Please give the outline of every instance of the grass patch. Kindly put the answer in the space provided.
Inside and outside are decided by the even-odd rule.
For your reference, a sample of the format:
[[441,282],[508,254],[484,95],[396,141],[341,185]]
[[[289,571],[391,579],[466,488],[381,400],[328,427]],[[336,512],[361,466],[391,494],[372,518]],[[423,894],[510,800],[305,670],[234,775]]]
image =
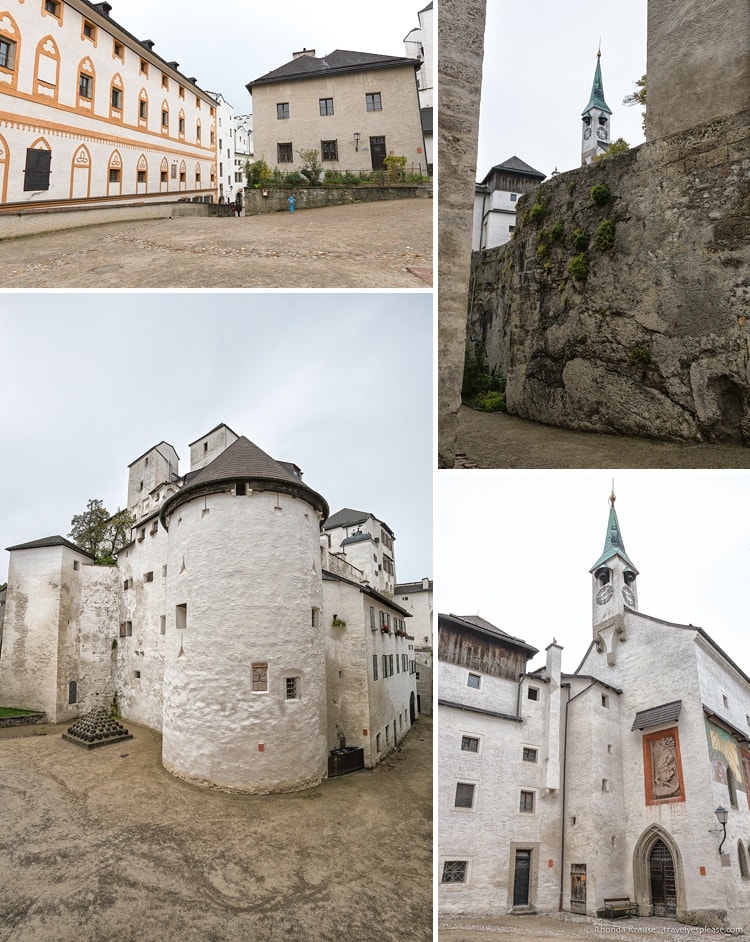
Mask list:
[[0,718],[15,717],[29,715],[41,715],[42,711],[24,709],[7,707],[0,707]]

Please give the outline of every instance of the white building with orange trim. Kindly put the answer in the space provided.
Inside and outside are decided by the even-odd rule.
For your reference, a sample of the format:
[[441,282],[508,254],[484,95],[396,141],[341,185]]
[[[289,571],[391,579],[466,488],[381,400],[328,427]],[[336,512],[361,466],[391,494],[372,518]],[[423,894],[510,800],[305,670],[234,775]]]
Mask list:
[[110,3],[90,3],[85,0],[9,0],[9,7],[0,9],[0,206],[74,204],[214,198],[217,190],[216,168],[217,154],[216,102],[190,78],[179,72],[179,62],[163,60],[154,50],[152,40],[138,40],[110,17]]

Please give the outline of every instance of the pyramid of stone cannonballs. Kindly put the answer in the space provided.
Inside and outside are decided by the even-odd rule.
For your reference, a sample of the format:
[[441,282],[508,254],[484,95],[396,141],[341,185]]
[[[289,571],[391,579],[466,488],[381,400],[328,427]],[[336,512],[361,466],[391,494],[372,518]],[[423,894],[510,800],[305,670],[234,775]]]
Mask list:
[[89,749],[133,738],[126,728],[111,716],[108,710],[103,707],[97,707],[80,718],[62,735],[63,739]]

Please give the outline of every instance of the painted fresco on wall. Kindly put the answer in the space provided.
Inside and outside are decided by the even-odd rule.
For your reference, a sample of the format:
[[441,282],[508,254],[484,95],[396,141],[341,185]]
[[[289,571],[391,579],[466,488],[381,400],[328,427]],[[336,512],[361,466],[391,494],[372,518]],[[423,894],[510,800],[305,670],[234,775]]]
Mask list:
[[685,801],[678,732],[677,726],[669,729],[643,735],[644,763],[644,779],[647,805],[665,802]]
[[732,734],[718,727],[707,719],[705,721],[712,772],[714,780],[726,785],[727,781],[726,769],[731,767],[736,787],[740,790],[745,791],[745,779],[736,740]]

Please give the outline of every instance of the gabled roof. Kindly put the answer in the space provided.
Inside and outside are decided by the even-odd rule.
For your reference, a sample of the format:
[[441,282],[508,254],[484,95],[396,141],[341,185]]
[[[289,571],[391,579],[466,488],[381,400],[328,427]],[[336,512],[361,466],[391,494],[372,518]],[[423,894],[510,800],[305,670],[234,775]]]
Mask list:
[[523,174],[529,176],[537,177],[540,181],[546,179],[546,174],[536,170],[515,155],[504,162],[493,166],[480,183],[486,184],[494,172],[500,171]]
[[670,722],[677,721],[680,714],[682,702],[681,699],[637,712],[632,726],[630,730],[640,730]]
[[280,67],[265,74],[245,86],[251,94],[254,86],[286,81],[386,68],[403,67],[407,66],[415,70],[421,67],[421,61],[416,59],[382,55],[346,50],[335,50],[326,56],[320,57],[304,54],[294,58]]
[[586,115],[592,108],[596,108],[601,111],[612,115],[611,109],[607,105],[604,99],[603,85],[600,60],[601,56],[601,52],[597,52],[597,62],[590,100],[588,104],[581,115]]
[[440,614],[438,619],[445,619],[459,626],[464,626],[478,631],[493,638],[510,643],[527,651],[529,657],[536,655],[538,650],[521,639],[515,637],[510,635],[498,628],[479,616],[458,616],[451,613],[448,615]]
[[379,520],[374,514],[349,508],[344,508],[329,517],[323,526],[324,531],[340,527],[348,527],[357,525],[365,522],[369,519],[377,520],[389,534],[394,535],[391,529],[383,521]]
[[95,559],[93,555],[60,535],[56,535],[5,548],[9,551],[43,548],[57,546],[64,546],[90,558]]
[[637,575],[638,571],[626,553],[617,517],[614,506],[615,500],[614,493],[610,498],[610,508],[607,532],[605,539],[604,549],[601,555],[591,568],[589,572],[594,572],[598,567],[616,555],[619,555]]
[[219,423],[212,429],[208,432],[203,435],[198,437],[195,441],[191,442],[188,447],[191,447],[195,444],[211,435],[215,432],[222,428],[225,428],[234,435],[238,437],[236,432],[233,431],[229,426],[224,423]]
[[348,584],[356,589],[363,594],[376,600],[382,604],[394,610],[405,617],[412,617],[411,613],[394,601],[394,599],[379,592],[369,585],[362,583],[358,583],[339,574],[326,569],[322,572],[323,581],[336,581]]

